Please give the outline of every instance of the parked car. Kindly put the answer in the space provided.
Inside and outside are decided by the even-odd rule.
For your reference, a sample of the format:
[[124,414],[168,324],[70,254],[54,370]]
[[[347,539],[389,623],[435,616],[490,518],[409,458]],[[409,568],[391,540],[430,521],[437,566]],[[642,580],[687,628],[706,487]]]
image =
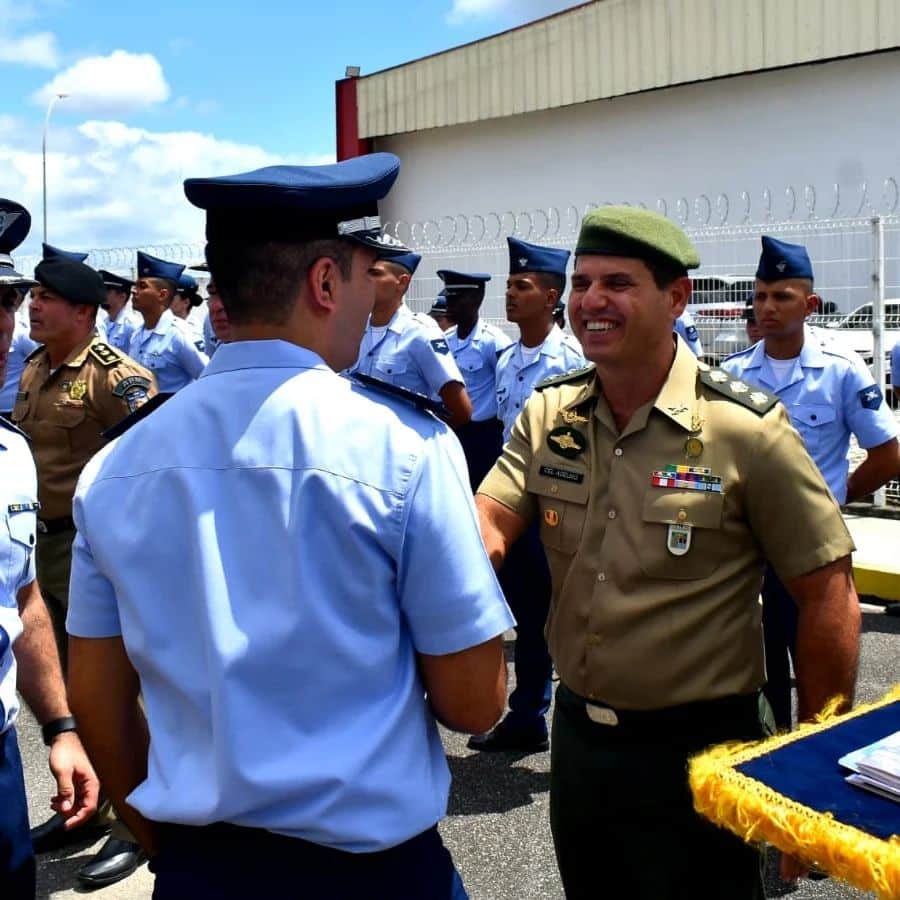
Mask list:
[[[828,323],[825,332],[837,343],[855,351],[870,365],[873,361],[872,304],[868,303],[859,307],[841,319]],[[900,338],[900,299],[885,300],[885,308],[883,338],[883,348],[888,360],[887,364],[889,369],[889,357],[891,349]]]
[[702,345],[704,358],[715,365],[725,357],[748,346],[744,316],[746,304],[754,289],[754,279],[748,276],[728,275],[700,275],[692,277],[693,289],[688,309],[694,317]]

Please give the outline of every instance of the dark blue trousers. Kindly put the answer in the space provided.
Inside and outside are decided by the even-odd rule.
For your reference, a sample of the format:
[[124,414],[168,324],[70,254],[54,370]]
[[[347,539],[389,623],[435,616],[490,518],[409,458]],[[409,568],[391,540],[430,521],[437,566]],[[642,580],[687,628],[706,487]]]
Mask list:
[[473,494],[501,454],[503,443],[502,439],[503,425],[497,418],[475,422],[470,422],[456,429],[457,436],[463,448],[467,464]]
[[469,900],[448,850],[435,827],[395,847],[375,853],[350,853],[262,830],[221,824],[200,827],[160,825],[161,849],[148,866],[156,878],[152,900],[247,900],[252,897],[297,900]]
[[15,728],[11,728],[0,736],[0,897],[4,900],[33,900],[35,893],[35,863],[30,836],[27,805],[21,760],[16,738]]
[[792,726],[792,690],[790,668],[790,660],[795,659],[798,621],[798,614],[796,602],[771,568],[766,566],[762,593],[763,603],[763,622],[767,677],[767,682],[763,690],[773,711],[776,725],[779,730],[789,730]]
[[550,706],[552,665],[544,634],[551,598],[552,586],[549,568],[540,538],[539,525],[535,522],[510,549],[499,573],[498,578],[508,603],[517,620],[514,659],[516,686],[509,698],[510,712],[504,722],[509,728],[526,731],[547,731],[545,715]]

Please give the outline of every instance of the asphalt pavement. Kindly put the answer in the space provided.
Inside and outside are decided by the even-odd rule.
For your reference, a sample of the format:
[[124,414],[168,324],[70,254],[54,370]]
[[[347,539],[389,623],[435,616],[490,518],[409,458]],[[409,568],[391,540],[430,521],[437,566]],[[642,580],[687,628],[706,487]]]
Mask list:
[[[562,900],[563,895],[556,868],[548,822],[549,784],[549,753],[520,756],[474,753],[466,749],[466,737],[444,732],[444,740],[453,779],[448,815],[440,828],[460,870],[472,900]],[[883,604],[864,602],[862,653],[857,699],[863,702],[877,699],[900,682],[900,658],[898,638],[900,619],[887,615]],[[19,736],[26,772],[31,822],[41,822],[48,815],[52,784],[46,765],[46,753],[35,721],[26,711],[19,720]],[[74,872],[102,845],[98,843],[39,857],[38,898],[71,898],[81,893],[75,887]],[[772,865],[766,879],[768,897],[791,896],[797,900],[847,900],[872,896],[830,879],[786,885],[776,876],[777,865]],[[900,543],[900,521],[874,525],[867,519],[862,525],[850,523],[858,545],[865,546],[868,567],[891,564]],[[95,892],[103,900],[144,900],[152,895],[152,878],[145,865],[125,881]],[[598,896],[603,896],[603,870],[616,862],[602,859],[602,848],[598,848]],[[697,871],[697,885],[702,884],[703,871]],[[652,848],[648,852],[648,865],[653,865]]]

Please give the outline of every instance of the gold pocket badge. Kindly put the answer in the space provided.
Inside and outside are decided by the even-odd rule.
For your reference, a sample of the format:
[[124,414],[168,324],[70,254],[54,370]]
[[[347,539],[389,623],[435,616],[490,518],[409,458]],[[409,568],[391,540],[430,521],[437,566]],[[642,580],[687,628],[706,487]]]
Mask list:
[[83,381],[76,381],[69,387],[69,394],[70,398],[77,400],[83,399],[87,391],[87,384]]
[[544,522],[549,527],[557,527],[560,521],[558,511],[551,509],[546,509],[544,512]]

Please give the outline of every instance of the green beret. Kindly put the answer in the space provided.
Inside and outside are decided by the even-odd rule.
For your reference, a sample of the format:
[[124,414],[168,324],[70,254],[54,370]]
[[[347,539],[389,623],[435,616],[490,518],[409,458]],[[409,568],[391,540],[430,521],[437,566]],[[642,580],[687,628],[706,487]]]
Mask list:
[[686,269],[697,268],[700,264],[699,254],[684,232],[666,217],[644,209],[627,206],[604,206],[592,210],[583,217],[575,255],[604,255],[636,258],[648,261],[663,261],[673,263]]

